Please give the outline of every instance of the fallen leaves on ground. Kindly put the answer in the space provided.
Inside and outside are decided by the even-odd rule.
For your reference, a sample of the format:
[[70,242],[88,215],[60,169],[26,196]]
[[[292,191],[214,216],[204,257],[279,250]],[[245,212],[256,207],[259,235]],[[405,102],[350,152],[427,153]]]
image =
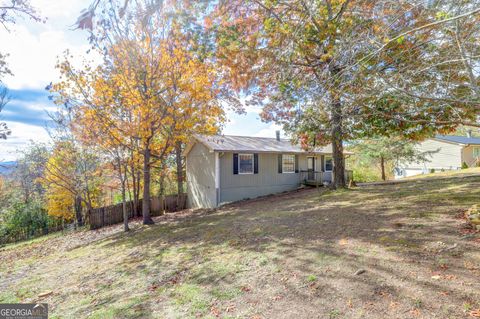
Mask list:
[[476,318],[480,318],[480,309],[478,309],[470,311],[469,315],[472,317]]

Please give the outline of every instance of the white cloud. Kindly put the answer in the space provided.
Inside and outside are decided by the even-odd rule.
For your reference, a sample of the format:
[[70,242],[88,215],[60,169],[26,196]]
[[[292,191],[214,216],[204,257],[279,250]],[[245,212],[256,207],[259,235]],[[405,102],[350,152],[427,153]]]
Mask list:
[[51,0],[31,0],[32,5],[40,11],[41,15],[46,17],[49,19],[61,17],[68,18],[75,14],[79,14],[81,10],[88,7],[93,1],[91,0],[76,1],[68,0],[59,1]]
[[2,50],[10,55],[7,60],[8,64],[14,75],[5,78],[6,86],[12,89],[42,89],[49,83],[58,79],[59,72],[54,68],[60,55],[68,48],[75,57],[84,54],[89,48],[88,44],[78,45],[74,45],[68,41],[66,32],[60,31],[45,31],[38,34],[32,34],[25,26],[21,26],[16,29],[16,32],[0,34],[2,43],[9,43]]
[[42,127],[18,122],[7,122],[8,127],[12,130],[12,135],[6,140],[0,140],[0,161],[10,161],[18,159],[18,151],[26,147],[31,140],[37,142],[49,142],[50,138],[46,130]]
[[62,55],[65,50],[69,49],[74,56],[84,55],[89,47],[86,31],[72,30],[72,26],[76,20],[81,9],[86,7],[90,4],[90,0],[76,1],[67,1],[38,0],[32,1],[32,5],[39,9],[41,16],[48,18],[45,24],[26,19],[19,19],[16,25],[12,26],[10,32],[0,27],[0,41],[2,45],[1,52],[10,54],[7,61],[14,76],[5,77],[4,81],[10,89],[42,89],[51,81],[55,81],[58,77],[58,72],[55,68],[57,57]]
[[[2,79],[8,88],[18,90],[42,91],[52,81],[58,80],[59,73],[55,68],[58,59],[66,49],[70,50],[76,62],[80,61],[80,56],[84,56],[89,47],[86,32],[72,28],[82,9],[87,8],[93,0],[64,0],[60,1],[48,0],[31,0],[31,4],[38,10],[42,18],[46,18],[46,23],[41,23],[25,18],[18,18],[17,24],[10,26],[10,33],[0,26],[0,52],[9,54],[7,62],[14,75]],[[25,147],[30,140],[45,142],[49,140],[48,134],[40,122],[46,117],[45,111],[53,111],[56,107],[38,99],[26,100],[27,94],[20,99],[12,100],[1,114],[8,126],[12,131],[12,135],[5,141],[0,141],[0,161],[14,160],[18,157],[17,150]]]
[[262,129],[255,133],[254,134],[253,136],[260,137],[268,137],[273,138],[276,136],[276,132],[277,130],[281,131],[281,137],[283,138],[285,137],[281,126],[280,126],[276,124],[272,123],[267,127]]

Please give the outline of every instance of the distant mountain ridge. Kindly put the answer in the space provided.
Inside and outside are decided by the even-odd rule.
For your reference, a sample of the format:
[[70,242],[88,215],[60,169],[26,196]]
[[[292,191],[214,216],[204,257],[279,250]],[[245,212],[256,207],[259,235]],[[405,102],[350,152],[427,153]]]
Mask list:
[[6,161],[4,162],[0,162],[0,175],[5,175],[11,173],[15,167],[16,167],[17,163],[16,161]]

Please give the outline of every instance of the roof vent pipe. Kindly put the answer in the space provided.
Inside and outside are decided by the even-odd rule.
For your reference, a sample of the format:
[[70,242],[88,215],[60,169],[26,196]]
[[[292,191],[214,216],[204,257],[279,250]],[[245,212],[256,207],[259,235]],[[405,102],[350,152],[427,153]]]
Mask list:
[[279,141],[280,141],[280,131],[278,130],[274,133],[276,133],[276,140]]

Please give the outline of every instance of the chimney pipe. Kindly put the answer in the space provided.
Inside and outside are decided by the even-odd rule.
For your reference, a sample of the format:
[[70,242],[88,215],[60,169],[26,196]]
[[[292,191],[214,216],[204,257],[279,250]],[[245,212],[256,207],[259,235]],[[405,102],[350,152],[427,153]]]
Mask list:
[[467,129],[467,134],[466,134],[468,138],[471,138],[472,136],[472,131],[470,128],[468,131]]
[[280,141],[280,132],[278,129],[276,132],[276,140],[279,141]]

